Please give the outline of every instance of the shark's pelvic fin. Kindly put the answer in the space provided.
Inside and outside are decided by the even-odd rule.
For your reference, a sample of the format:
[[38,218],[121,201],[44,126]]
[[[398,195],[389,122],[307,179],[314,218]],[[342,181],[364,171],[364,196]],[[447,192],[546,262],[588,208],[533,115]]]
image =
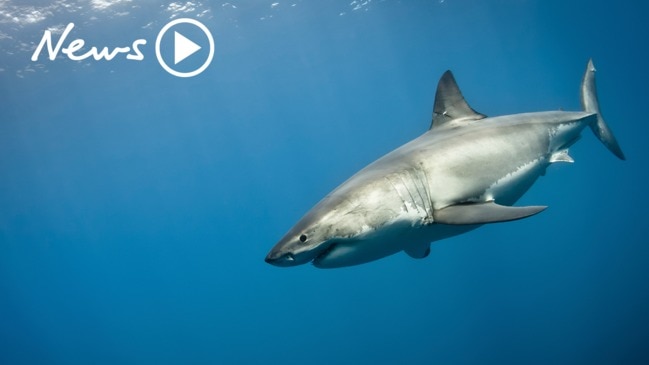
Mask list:
[[583,109],[588,112],[596,113],[597,117],[597,123],[589,125],[597,137],[613,154],[622,160],[626,159],[616,139],[611,130],[605,122],[601,114],[596,91],[595,72],[596,70],[591,58],[589,61],[585,71],[581,86],[581,101]]
[[430,253],[430,243],[426,243],[428,244],[412,246],[405,249],[403,250],[411,257],[417,259],[421,259],[427,257]]
[[462,204],[449,206],[434,212],[433,216],[436,223],[450,224],[455,225],[482,224],[509,221],[525,218],[536,214],[547,208],[546,206],[537,206],[517,207],[505,206],[499,205],[493,202],[486,202],[488,203]]
[[477,120],[485,118],[486,116],[477,112],[471,108],[465,100],[459,88],[451,71],[449,70],[442,75],[438,84],[435,98],[432,123],[429,129],[437,128],[453,121],[466,121]]

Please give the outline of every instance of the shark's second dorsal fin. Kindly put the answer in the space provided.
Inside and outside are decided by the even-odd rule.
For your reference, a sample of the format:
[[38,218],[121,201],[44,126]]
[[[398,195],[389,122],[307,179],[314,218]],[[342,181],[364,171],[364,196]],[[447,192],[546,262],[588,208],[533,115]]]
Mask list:
[[453,121],[471,121],[485,118],[486,116],[477,112],[470,107],[465,100],[459,88],[451,71],[447,70],[442,76],[438,84],[434,105],[433,117],[430,129],[439,127]]

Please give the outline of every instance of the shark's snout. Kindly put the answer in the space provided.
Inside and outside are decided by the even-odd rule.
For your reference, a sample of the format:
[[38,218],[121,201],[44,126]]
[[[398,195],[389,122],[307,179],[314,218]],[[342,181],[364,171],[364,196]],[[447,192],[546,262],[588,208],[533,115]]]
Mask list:
[[272,248],[265,258],[265,262],[278,267],[288,267],[295,266],[317,261],[329,253],[335,244],[325,242],[309,245],[305,244],[306,239],[300,239],[301,235],[296,238],[291,237],[283,239]]
[[294,255],[289,252],[279,252],[274,250],[269,252],[264,261],[275,266],[283,267],[294,266],[298,264],[295,259]]

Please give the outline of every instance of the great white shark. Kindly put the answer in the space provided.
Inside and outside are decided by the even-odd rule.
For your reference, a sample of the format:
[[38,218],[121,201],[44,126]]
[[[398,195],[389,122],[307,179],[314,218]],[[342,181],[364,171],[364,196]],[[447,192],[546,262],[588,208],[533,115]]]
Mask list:
[[403,251],[413,258],[423,258],[429,255],[431,242],[468,232],[484,224],[509,221],[530,217],[544,210],[546,206],[512,206],[554,162],[574,162],[567,149],[578,140],[583,129],[589,126],[598,139],[619,159],[626,159],[616,139],[601,115],[595,86],[595,67],[590,59],[581,83],[581,100],[583,111],[548,111],[488,117],[475,111],[467,104],[451,72],[447,70],[440,79],[435,96],[432,122],[427,132],[384,156],[362,169],[326,196],[305,215],[269,252],[264,261],[277,266],[293,266],[311,262],[318,268],[336,268],[366,263]]

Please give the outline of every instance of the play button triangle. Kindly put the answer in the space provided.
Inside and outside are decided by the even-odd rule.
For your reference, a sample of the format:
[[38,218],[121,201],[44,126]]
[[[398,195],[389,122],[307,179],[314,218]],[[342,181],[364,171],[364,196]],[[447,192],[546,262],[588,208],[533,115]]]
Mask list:
[[174,64],[177,64],[201,49],[201,47],[178,32],[174,32]]

